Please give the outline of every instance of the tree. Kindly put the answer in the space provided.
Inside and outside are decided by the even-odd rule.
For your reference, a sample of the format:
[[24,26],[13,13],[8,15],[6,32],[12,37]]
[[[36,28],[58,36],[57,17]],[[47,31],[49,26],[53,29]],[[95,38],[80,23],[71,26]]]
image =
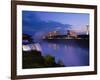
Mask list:
[[45,61],[45,65],[49,67],[54,65],[55,63],[55,58],[48,54],[49,55],[47,55],[44,57]]

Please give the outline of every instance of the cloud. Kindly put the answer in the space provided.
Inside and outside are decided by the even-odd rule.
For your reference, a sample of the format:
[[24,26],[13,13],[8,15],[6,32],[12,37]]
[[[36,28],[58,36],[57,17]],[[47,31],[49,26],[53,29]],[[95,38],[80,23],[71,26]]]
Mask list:
[[22,23],[23,29],[22,27],[23,33],[32,34],[33,36],[33,34],[37,36],[40,36],[50,31],[57,30],[61,30],[68,29],[72,26],[69,24],[63,24],[59,22],[53,20],[49,21],[45,21],[41,20],[37,14],[38,12],[27,11],[23,11],[22,14]]

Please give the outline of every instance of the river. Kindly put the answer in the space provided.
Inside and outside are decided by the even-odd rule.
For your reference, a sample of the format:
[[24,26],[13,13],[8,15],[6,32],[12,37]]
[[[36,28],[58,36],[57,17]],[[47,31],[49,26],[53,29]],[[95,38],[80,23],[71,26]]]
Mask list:
[[77,40],[71,39],[73,40],[68,40],[64,39],[66,40],[43,40],[39,42],[39,43],[41,47],[41,52],[43,56],[45,56],[49,54],[50,55],[54,57],[55,57],[55,62],[57,63],[59,60],[63,62],[62,63],[67,67],[72,66],[88,66],[89,64],[89,40]]

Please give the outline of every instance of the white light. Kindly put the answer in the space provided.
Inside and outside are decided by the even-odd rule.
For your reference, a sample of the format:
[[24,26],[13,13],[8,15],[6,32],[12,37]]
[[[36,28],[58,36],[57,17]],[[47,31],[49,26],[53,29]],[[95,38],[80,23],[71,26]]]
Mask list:
[[30,51],[32,49],[27,45],[23,45],[22,48],[23,46],[23,51]]

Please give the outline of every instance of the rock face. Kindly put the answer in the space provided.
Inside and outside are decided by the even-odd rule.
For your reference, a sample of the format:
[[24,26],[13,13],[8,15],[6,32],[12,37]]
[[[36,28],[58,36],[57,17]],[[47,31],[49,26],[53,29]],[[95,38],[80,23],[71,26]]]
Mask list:
[[23,69],[30,68],[39,68],[52,67],[64,67],[64,65],[59,63],[55,63],[55,58],[50,55],[47,55],[43,57],[41,54],[41,52],[37,51],[26,51],[28,52],[24,51],[23,52],[22,61],[23,65]]
[[42,57],[40,52],[36,51],[26,51],[28,52],[24,51],[26,52],[23,51],[23,68],[36,68],[43,67],[44,61],[43,57]]

